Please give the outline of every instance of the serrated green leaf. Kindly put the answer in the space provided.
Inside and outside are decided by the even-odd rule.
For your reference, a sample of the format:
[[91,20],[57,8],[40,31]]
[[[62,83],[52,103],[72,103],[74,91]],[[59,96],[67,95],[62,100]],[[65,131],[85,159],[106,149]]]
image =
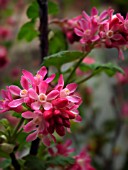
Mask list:
[[48,14],[54,14],[54,15],[58,13],[59,12],[59,8],[57,4],[57,3],[50,1],[48,1]]
[[48,66],[46,67],[50,66],[54,66],[58,68],[61,68],[59,67],[66,63],[74,61],[82,57],[83,57],[84,53],[83,52],[75,51],[61,51],[61,52],[48,56],[45,58],[44,59],[43,65]]
[[6,168],[11,165],[11,159],[6,159],[1,162],[0,163],[0,168],[4,168],[2,169]]
[[98,74],[102,72],[105,72],[108,76],[112,76],[117,72],[119,72],[123,74],[124,72],[121,68],[111,63],[103,64],[99,63],[95,63],[91,64],[82,63],[81,62],[80,67],[81,70],[86,72],[87,71],[93,71],[94,74]]
[[54,30],[56,31],[52,31],[48,34],[52,34],[52,36],[49,41],[49,52],[50,56],[52,54],[58,53],[56,52],[67,50],[68,46],[67,41],[62,31],[58,30]]
[[18,34],[18,38],[19,40],[24,39],[29,42],[30,41],[31,41],[36,37],[38,36],[38,32],[39,31],[35,30],[34,26],[34,22],[30,21],[30,22],[25,23],[21,28]]
[[27,10],[27,14],[28,18],[32,19],[36,20],[35,19],[39,17],[39,9],[38,5],[36,1],[32,2],[30,6],[29,6]]
[[37,157],[30,155],[29,155],[24,158],[26,161],[24,165],[25,166],[25,170],[29,170],[27,169],[34,170],[41,170],[42,168],[42,170],[46,168],[43,160],[42,160]]
[[71,157],[66,157],[62,156],[58,155],[60,156],[52,157],[52,159],[51,159],[46,163],[53,165],[51,164],[55,165],[59,165],[66,166],[64,165],[74,164],[75,160]]

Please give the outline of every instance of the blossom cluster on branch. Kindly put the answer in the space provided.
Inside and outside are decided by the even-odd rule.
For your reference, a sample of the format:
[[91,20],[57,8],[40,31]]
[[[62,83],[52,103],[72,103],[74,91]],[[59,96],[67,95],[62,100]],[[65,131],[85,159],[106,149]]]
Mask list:
[[115,48],[117,49],[119,54],[119,58],[124,59],[123,52],[122,52],[128,44],[128,14],[127,14],[125,19],[120,13],[114,14],[114,10],[111,8],[108,9],[99,14],[98,10],[94,7],[93,7],[91,11],[91,15],[89,15],[84,11],[83,10],[82,14],[76,17],[71,19],[67,19],[59,21],[54,20],[54,23],[59,24],[62,28],[66,36],[70,43],[72,43],[76,41],[79,41],[83,46],[85,51],[89,51],[91,46],[92,46],[93,44],[94,48],[99,48],[103,47],[108,48]]
[[38,137],[42,138],[44,144],[49,146],[51,140],[55,140],[55,136],[54,138],[53,134],[55,130],[60,136],[65,136],[66,130],[70,132],[70,120],[81,121],[81,118],[77,109],[81,103],[81,98],[75,92],[77,86],[74,82],[69,84],[64,87],[64,80],[62,75],[59,76],[58,84],[54,87],[51,86],[51,82],[52,82],[56,74],[53,74],[49,77],[45,78],[47,71],[46,67],[43,66],[37,73],[34,77],[31,73],[26,70],[23,70],[23,74],[20,81],[22,88],[17,87],[19,86],[11,85],[5,88],[7,89],[1,91],[3,99],[0,103],[0,112],[2,113],[7,111],[12,110],[22,113],[22,118],[28,119],[28,123],[23,126],[25,132],[30,133],[27,138],[27,141],[33,141]]

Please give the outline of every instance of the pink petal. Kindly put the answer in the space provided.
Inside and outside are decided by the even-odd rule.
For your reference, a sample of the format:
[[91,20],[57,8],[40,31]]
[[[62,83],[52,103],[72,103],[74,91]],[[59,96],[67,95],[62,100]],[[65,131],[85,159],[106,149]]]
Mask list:
[[28,90],[29,88],[29,84],[27,80],[23,75],[21,78],[21,82],[20,80],[21,85],[23,88]]
[[68,100],[69,101],[74,103],[78,103],[80,100],[80,98],[76,96],[68,96],[66,97]]
[[87,21],[90,21],[90,17],[84,10],[82,13],[84,17]]
[[1,95],[3,99],[8,98],[7,91],[3,89],[1,91]]
[[76,122],[81,122],[82,120],[81,116],[79,115],[77,115],[75,119]]
[[55,77],[55,74],[53,74],[45,80],[46,83],[50,83]]
[[44,67],[40,67],[42,68],[36,73],[42,76],[42,80],[44,78],[47,73],[47,70],[45,66],[42,66]]
[[82,36],[83,36],[83,32],[76,28],[75,27],[74,32],[77,34],[75,35]]
[[37,132],[36,131],[32,133],[27,136],[26,141],[29,142],[30,142],[36,139],[37,137]]
[[58,80],[58,83],[55,89],[61,90],[63,88],[64,84],[64,82],[63,75],[61,74]]
[[30,119],[36,117],[34,116],[35,114],[34,113],[30,111],[25,111],[27,112],[23,112],[22,115],[23,118]]
[[34,110],[39,110],[41,105],[39,102],[35,102],[31,104],[31,108]]
[[123,37],[122,36],[121,34],[114,34],[112,38],[113,39],[118,41],[119,40]]
[[93,41],[91,42],[94,42],[98,40],[99,40],[100,36],[99,38],[99,35],[95,35],[91,40]]
[[44,81],[42,81],[39,85],[39,94],[42,93],[44,93],[45,94],[47,90],[48,86],[48,84]]
[[56,98],[59,94],[59,91],[57,90],[52,90],[47,96],[47,100],[52,100]]
[[123,24],[124,20],[123,16],[119,13],[116,14],[116,15]]
[[25,132],[30,132],[36,129],[35,125],[36,126],[33,122],[34,121],[32,121],[28,122],[26,125],[25,124],[23,128]]
[[109,11],[105,10],[100,14],[100,20],[102,20],[106,18],[108,14],[108,12]]
[[11,85],[10,87],[9,85],[10,92],[14,95],[19,96],[20,94],[21,89],[17,86],[13,85]]
[[88,28],[88,24],[86,20],[85,22],[85,19],[81,19],[78,23],[79,23],[82,30],[84,31]]
[[29,97],[35,100],[39,99],[38,98],[38,96],[34,89],[33,90],[32,88],[28,90],[29,94]]
[[50,110],[52,108],[52,104],[48,102],[43,103],[43,106],[45,110]]
[[8,104],[8,106],[13,108],[14,106],[14,108],[21,105],[24,101],[24,99],[22,97],[21,99],[17,99],[12,101]]
[[91,16],[93,16],[98,15],[98,11],[94,6],[91,11]]
[[69,90],[71,93],[75,91],[77,87],[77,84],[75,83],[71,83],[67,85],[66,88],[69,89]]
[[26,70],[23,70],[22,72],[24,76],[30,80],[32,83],[34,80],[34,78],[32,73]]

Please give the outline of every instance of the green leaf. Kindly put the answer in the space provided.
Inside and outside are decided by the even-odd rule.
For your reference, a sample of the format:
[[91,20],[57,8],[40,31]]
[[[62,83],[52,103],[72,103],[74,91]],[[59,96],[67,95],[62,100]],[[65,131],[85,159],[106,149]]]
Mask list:
[[25,166],[25,170],[29,170],[27,169],[34,170],[39,170],[43,169],[41,170],[45,169],[45,165],[43,160],[38,158],[39,157],[31,156],[33,155],[29,155],[24,158],[26,161],[24,165]]
[[33,2],[32,2],[30,6],[29,6],[27,10],[27,14],[28,18],[35,20],[35,19],[39,17],[39,9],[38,5],[36,1],[35,1]]
[[51,159],[47,162],[48,164],[49,166],[49,164],[54,165],[59,165],[66,166],[64,165],[74,164],[75,160],[71,157],[66,157],[62,156],[58,155],[60,156],[52,157],[52,159]]
[[6,168],[11,165],[11,159],[6,159],[1,162],[0,163],[0,168],[4,168],[2,169]]
[[49,36],[50,37],[49,44],[49,52],[50,56],[52,54],[58,53],[56,52],[67,50],[68,46],[67,41],[62,31],[58,30],[54,30],[56,31],[50,31]]
[[47,66],[47,67],[52,65],[53,66],[58,67],[56,68],[61,68],[59,67],[66,63],[71,62],[80,58],[83,57],[84,53],[77,51],[63,51],[49,56],[48,56],[45,58],[44,59],[43,65]]
[[21,28],[18,34],[18,38],[19,40],[24,39],[29,42],[30,41],[31,41],[36,37],[38,36],[38,32],[39,31],[35,30],[34,26],[34,22],[30,21],[30,22],[25,23]]
[[98,74],[102,72],[105,72],[108,76],[112,76],[115,75],[116,72],[119,72],[123,74],[124,72],[121,68],[111,63],[103,64],[99,63],[89,64],[82,63],[81,62],[80,67],[81,70],[86,72],[87,71],[93,71],[94,74]]
[[59,12],[59,8],[57,4],[57,3],[50,1],[48,1],[48,14],[53,14],[51,15],[55,14],[54,15],[58,13]]

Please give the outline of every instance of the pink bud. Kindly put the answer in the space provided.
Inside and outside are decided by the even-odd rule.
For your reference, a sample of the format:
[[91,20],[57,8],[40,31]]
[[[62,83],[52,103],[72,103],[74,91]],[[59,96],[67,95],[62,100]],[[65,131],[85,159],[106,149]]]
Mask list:
[[61,108],[66,107],[67,103],[68,105],[68,100],[65,98],[59,98],[57,99],[52,101],[52,104],[58,108]]
[[70,126],[70,121],[68,119],[64,119],[63,122],[63,124],[64,126],[69,128]]
[[52,118],[53,113],[52,110],[46,110],[46,112],[45,110],[43,114],[45,119],[47,120],[51,118]]
[[67,110],[64,111],[68,114],[69,118],[70,119],[74,119],[75,117],[75,115],[71,112]]
[[55,117],[56,123],[59,124],[63,124],[62,118],[60,117]]
[[65,130],[63,126],[61,125],[56,125],[56,131],[60,136],[64,136],[65,134]]

